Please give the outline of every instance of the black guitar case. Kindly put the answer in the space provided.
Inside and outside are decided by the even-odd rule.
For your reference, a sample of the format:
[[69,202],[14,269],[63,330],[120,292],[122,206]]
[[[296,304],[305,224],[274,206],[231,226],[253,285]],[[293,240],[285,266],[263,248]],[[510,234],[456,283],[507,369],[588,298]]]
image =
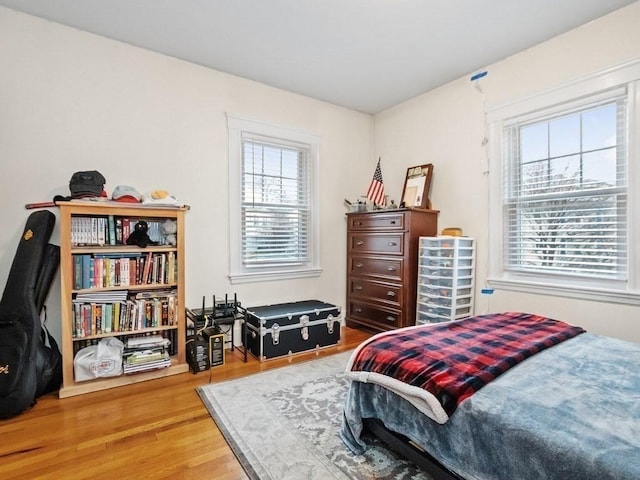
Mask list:
[[55,216],[47,209],[30,214],[17,249],[0,303],[0,419],[14,416],[33,406],[37,398],[44,394],[58,389],[62,379],[61,356],[58,346],[43,324],[41,318],[41,314],[48,291],[58,269],[60,252],[59,247],[48,243],[55,223]]

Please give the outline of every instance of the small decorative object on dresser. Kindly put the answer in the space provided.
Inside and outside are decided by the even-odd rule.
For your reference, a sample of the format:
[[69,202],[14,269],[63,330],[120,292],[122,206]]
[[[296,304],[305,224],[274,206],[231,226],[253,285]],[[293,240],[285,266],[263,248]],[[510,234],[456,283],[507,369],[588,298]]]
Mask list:
[[401,201],[404,207],[413,208],[431,208],[431,203],[429,199],[430,186],[433,173],[433,164],[426,164],[408,168],[405,179]]
[[438,211],[417,209],[399,209],[391,211],[379,211],[347,214],[347,297],[346,324],[351,327],[383,331],[413,325],[415,321],[418,240],[420,236],[432,236],[437,234],[437,219]]

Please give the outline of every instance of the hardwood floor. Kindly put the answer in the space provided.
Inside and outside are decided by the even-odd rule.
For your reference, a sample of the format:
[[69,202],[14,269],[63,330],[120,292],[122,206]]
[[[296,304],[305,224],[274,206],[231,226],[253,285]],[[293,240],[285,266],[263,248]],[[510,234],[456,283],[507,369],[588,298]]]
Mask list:
[[250,356],[244,364],[240,350],[226,352],[225,365],[197,374],[188,373],[60,400],[55,393],[41,397],[33,408],[12,419],[0,420],[0,472],[2,479],[144,479],[151,478],[236,480],[247,478],[238,462],[195,391],[196,387],[211,382],[223,381],[351,349],[370,336],[367,332],[343,327],[340,345],[315,352],[261,362]]

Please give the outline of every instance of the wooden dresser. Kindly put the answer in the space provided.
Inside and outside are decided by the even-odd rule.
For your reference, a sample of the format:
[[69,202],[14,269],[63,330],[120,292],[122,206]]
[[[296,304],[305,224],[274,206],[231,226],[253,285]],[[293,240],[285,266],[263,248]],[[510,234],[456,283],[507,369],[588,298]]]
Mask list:
[[399,209],[347,214],[347,299],[346,324],[351,327],[382,331],[403,327],[415,324],[418,238],[422,236],[437,236],[437,210]]

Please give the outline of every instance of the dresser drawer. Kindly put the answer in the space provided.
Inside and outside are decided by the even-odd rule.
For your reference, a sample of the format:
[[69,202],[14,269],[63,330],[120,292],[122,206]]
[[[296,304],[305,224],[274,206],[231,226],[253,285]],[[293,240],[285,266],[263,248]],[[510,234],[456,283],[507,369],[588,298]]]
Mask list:
[[390,280],[399,281],[403,278],[403,273],[404,262],[403,258],[382,258],[352,255],[349,259],[348,271],[349,275],[360,275],[367,276],[384,277]]
[[402,324],[402,311],[396,309],[379,306],[370,305],[366,303],[355,300],[349,300],[347,316],[362,323],[381,328],[385,330],[397,328]]
[[364,297],[369,301],[377,303],[382,303],[397,308],[402,308],[402,289],[401,285],[378,282],[356,277],[349,280],[349,294],[355,296]]
[[349,250],[351,254],[360,253],[396,254],[399,255],[404,255],[404,233],[350,233],[348,237]]
[[405,230],[405,214],[402,212],[394,212],[386,213],[381,213],[355,215],[351,214],[348,218],[348,229],[356,231],[381,230]]

